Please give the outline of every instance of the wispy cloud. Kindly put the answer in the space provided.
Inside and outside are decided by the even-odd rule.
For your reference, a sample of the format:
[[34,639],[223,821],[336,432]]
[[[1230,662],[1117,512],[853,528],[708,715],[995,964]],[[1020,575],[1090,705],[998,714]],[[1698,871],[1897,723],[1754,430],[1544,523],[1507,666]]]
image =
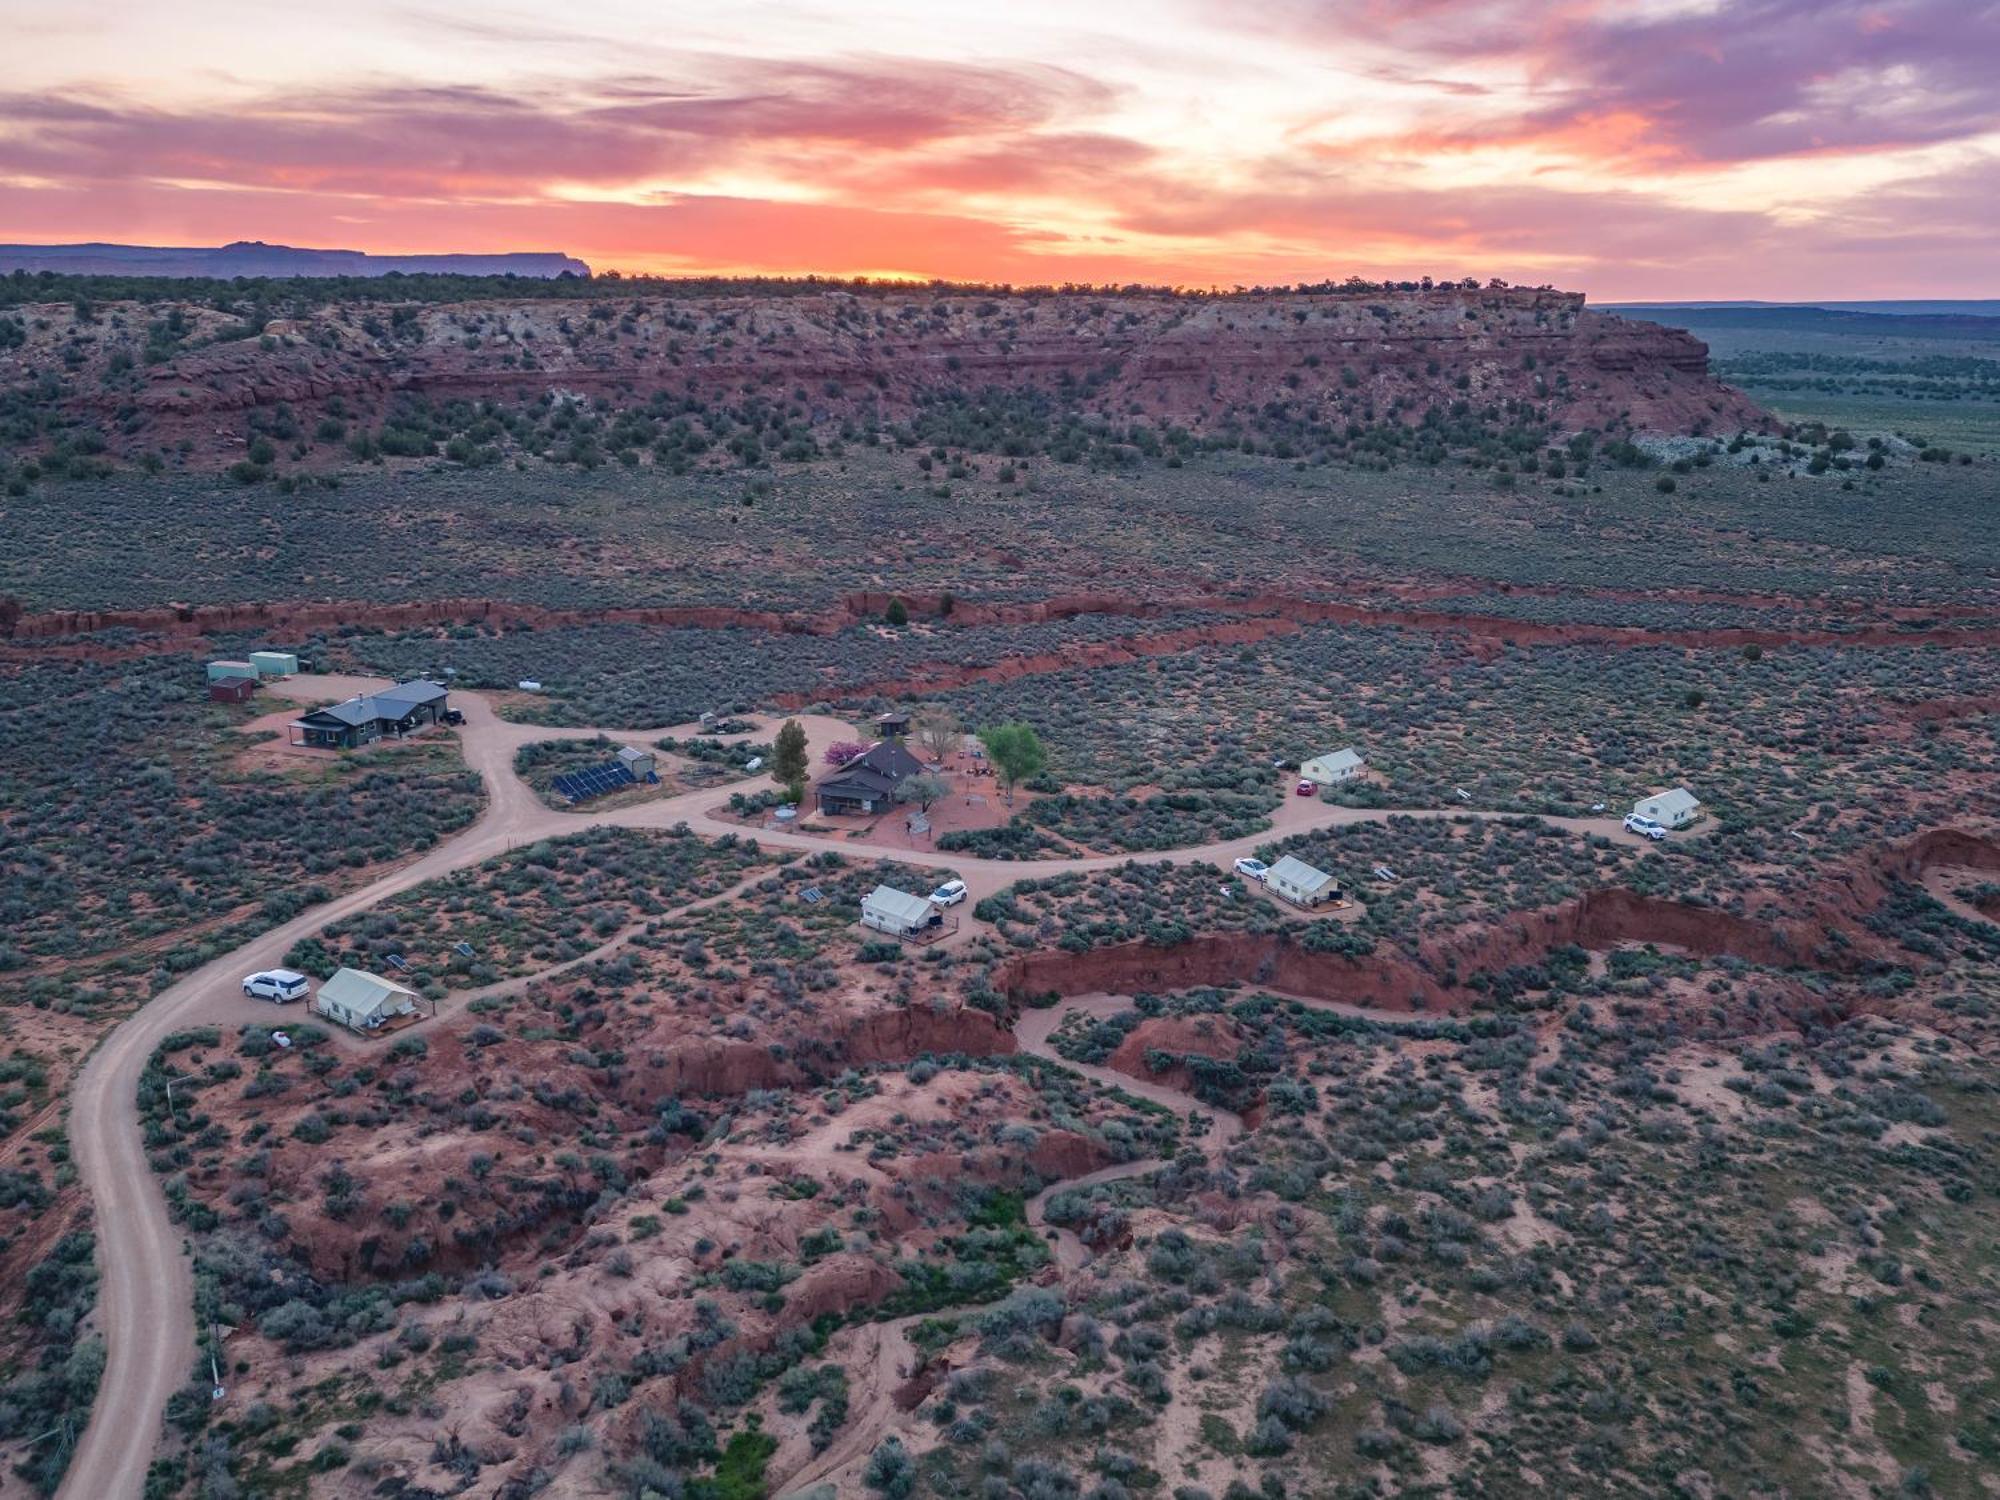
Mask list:
[[[936,274],[1022,281],[1091,278],[1225,283],[1388,272],[1554,278],[1602,293],[1716,295],[1771,290],[1756,268],[1783,263],[1788,291],[1853,294],[1929,278],[1940,292],[1991,290],[1971,248],[1990,232],[2000,146],[2000,0],[1275,0],[1253,13],[1207,0],[1166,7],[1109,0],[1076,23],[994,16],[956,24],[915,0],[881,0],[860,20],[808,0],[772,0],[738,27],[722,14],[676,46],[612,6],[581,27],[435,0],[384,30],[379,64],[246,86],[292,19],[274,16],[229,81],[179,74],[172,89],[136,60],[89,76],[23,66],[0,101],[0,219],[17,238],[276,239],[390,249],[561,247],[610,267]],[[29,0],[23,35],[62,19],[52,0]],[[837,30],[849,51],[815,45]]]
[[1583,154],[1714,163],[1833,152],[1872,151],[1962,139],[2000,128],[2000,94],[1991,83],[2000,63],[2000,6],[1985,0],[1732,0],[1717,4],[1539,3],[1535,0],[1426,0],[1392,5],[1373,0],[1334,0],[1279,9],[1274,24],[1292,28],[1304,45],[1333,49],[1359,46],[1395,57],[1388,71],[1445,65],[1494,69],[1519,78],[1518,90],[1483,89],[1492,108],[1421,134],[1424,145],[1470,147],[1540,141]]

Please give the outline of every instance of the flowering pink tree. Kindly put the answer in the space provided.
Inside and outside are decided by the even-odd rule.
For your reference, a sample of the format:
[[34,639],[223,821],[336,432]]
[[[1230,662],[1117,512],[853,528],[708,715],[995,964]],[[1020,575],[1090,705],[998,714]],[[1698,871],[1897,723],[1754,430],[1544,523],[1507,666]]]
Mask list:
[[827,748],[823,757],[826,764],[836,767],[841,767],[863,754],[870,748],[866,743],[856,742],[835,742]]

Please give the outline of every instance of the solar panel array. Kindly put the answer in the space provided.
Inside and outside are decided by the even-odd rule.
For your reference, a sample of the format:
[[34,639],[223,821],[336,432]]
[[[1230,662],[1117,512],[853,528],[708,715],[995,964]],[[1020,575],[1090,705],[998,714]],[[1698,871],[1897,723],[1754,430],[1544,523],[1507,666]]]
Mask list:
[[636,784],[636,778],[624,764],[614,761],[608,763],[558,775],[552,781],[553,788],[570,803],[583,801]]

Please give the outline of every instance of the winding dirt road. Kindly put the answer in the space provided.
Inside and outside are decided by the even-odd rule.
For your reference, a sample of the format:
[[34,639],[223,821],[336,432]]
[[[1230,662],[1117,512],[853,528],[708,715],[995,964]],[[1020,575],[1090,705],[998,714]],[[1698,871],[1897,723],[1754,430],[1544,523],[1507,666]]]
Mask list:
[[[1241,1115],[1203,1103],[1184,1091],[1109,1069],[1064,1058],[1053,1046],[1052,1037],[1070,1015],[1082,1014],[1101,1019],[1131,1008],[1130,997],[1102,994],[1067,997],[1053,1006],[1024,1012],[1013,1029],[1021,1050],[1102,1085],[1168,1108],[1188,1124],[1206,1127],[1196,1142],[1211,1162],[1217,1161],[1247,1128]],[[799,1500],[806,1492],[866,1460],[885,1437],[899,1428],[904,1413],[893,1398],[918,1367],[908,1332],[925,1314],[874,1325],[877,1351],[862,1407],[853,1414],[826,1451],[783,1477],[773,1477],[772,1492],[783,1500]],[[1073,1231],[1047,1226],[1047,1206],[1055,1195],[1150,1175],[1169,1164],[1162,1158],[1146,1158],[1118,1164],[1049,1185],[1026,1204],[1027,1223],[1048,1235],[1058,1273],[1064,1277],[1084,1268],[1092,1256]],[[1408,1020],[1407,1016],[1313,997],[1283,996],[1309,1008],[1389,1020]]]
[[[95,1322],[107,1345],[107,1363],[88,1425],[58,1493],[59,1500],[139,1500],[168,1398],[197,1372],[191,1265],[145,1154],[137,1101],[138,1081],[149,1058],[171,1032],[202,1023],[234,1024],[249,1019],[239,992],[242,975],[277,965],[296,940],[424,882],[534,841],[595,826],[669,828],[681,823],[702,836],[744,835],[744,827],[707,816],[719,795],[711,788],[594,815],[552,810],[513,771],[514,752],[529,741],[610,734],[621,739],[698,732],[691,726],[645,730],[559,729],[504,721],[475,693],[452,696],[466,720],[461,736],[465,761],[485,781],[487,807],[469,828],[371,882],[301,914],[192,972],[140,1008],[106,1037],[77,1078],[71,1098],[70,1131],[77,1166],[93,1197],[101,1284]],[[1287,796],[1267,831],[1204,846],[1136,854],[1036,861],[954,860],[974,903],[1020,879],[1170,860],[1210,860],[1222,865],[1288,833],[1402,817],[1510,816],[1468,809],[1404,810],[1355,809]],[[760,845],[808,851],[836,848],[848,856],[936,864],[943,856],[792,832],[756,831]],[[387,685],[373,679],[305,676],[278,689],[305,702],[325,702]],[[793,714],[807,730],[814,764],[827,744],[853,735],[847,722]],[[1031,1013],[1020,1034],[1024,1049],[1038,1051],[1068,1006]],[[1611,819],[1547,819],[1548,823],[1638,844]],[[1143,1097],[1151,1087],[1120,1075],[1104,1075]],[[1158,1165],[1141,1163],[1110,1171],[1130,1176]],[[1102,1072],[1062,1063],[1089,1076]]]

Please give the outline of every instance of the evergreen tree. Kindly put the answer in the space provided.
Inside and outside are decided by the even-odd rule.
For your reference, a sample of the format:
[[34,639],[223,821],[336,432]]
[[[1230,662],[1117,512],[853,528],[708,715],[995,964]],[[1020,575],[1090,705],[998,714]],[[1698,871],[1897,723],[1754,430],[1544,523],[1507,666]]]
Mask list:
[[790,787],[802,787],[808,774],[808,749],[806,732],[796,720],[787,720],[776,736],[772,761],[772,773],[778,781]]

